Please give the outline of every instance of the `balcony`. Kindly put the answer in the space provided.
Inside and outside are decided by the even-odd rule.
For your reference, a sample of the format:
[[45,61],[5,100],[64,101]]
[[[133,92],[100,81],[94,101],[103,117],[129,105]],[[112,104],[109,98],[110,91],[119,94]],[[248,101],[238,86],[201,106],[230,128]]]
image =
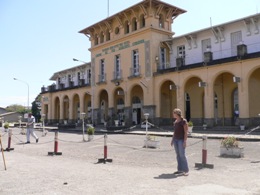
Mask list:
[[106,74],[100,74],[102,75],[98,75],[98,80],[97,84],[101,84],[106,83]]
[[167,62],[163,63],[159,63],[157,67],[157,70],[163,70],[171,68],[171,66],[170,62]]
[[118,70],[120,71],[114,71],[113,76],[113,80],[121,80],[122,78],[122,70]]
[[141,77],[140,68],[139,64],[138,66],[134,68],[132,66],[130,69],[130,76],[128,77],[129,79],[139,77]]

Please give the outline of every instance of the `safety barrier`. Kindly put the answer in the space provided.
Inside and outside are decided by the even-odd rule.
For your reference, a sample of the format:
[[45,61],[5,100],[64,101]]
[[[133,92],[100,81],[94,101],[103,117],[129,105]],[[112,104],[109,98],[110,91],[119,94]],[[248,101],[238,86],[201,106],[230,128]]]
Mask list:
[[58,131],[55,131],[54,146],[54,152],[48,152],[48,155],[53,155],[51,156],[56,155],[62,155],[62,152],[58,152]]
[[202,154],[202,163],[195,163],[195,167],[198,168],[209,168],[213,169],[214,167],[214,165],[212,164],[207,164],[207,146],[206,148],[207,141],[207,137],[205,136],[202,137],[203,141]]
[[9,129],[8,134],[8,145],[6,149],[3,151],[9,151],[7,152],[14,150],[14,148],[11,148],[11,143],[12,133],[12,129]]
[[0,136],[0,143],[2,155],[4,164],[5,170],[7,170],[5,160],[3,149],[2,145],[1,134]]
[[98,159],[98,163],[101,163],[112,162],[112,159],[108,159],[107,156],[107,134],[105,134],[104,137],[104,158]]

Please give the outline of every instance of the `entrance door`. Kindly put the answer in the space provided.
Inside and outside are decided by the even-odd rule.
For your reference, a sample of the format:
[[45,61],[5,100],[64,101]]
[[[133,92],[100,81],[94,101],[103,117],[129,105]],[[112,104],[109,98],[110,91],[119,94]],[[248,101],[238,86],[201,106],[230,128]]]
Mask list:
[[132,116],[132,120],[134,124],[140,124],[141,122],[141,106],[142,108],[141,102],[139,97],[135,96],[134,98],[133,96],[132,107],[133,111]]
[[190,98],[188,93],[185,94],[186,98],[185,96],[186,104],[186,110],[185,115],[186,113],[186,118],[189,122],[190,120],[190,116],[191,118],[190,113]]

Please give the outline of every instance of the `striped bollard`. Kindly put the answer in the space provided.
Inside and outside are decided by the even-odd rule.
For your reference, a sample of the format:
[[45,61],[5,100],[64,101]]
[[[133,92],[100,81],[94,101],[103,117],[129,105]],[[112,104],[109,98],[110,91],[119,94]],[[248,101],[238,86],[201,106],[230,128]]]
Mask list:
[[206,146],[207,142],[207,137],[205,135],[201,138],[203,139],[202,156],[202,163],[195,163],[195,167],[198,168],[209,168],[213,169],[214,167],[214,165],[212,164],[207,164],[207,150]]
[[15,149],[13,148],[11,148],[11,143],[12,131],[13,130],[9,129],[8,134],[8,147],[3,151],[10,151]]
[[112,159],[107,159],[107,134],[105,134],[104,137],[104,158],[98,159],[98,163],[104,163],[105,164],[107,162],[112,162]]
[[48,152],[48,155],[53,155],[51,156],[56,155],[62,155],[62,152],[58,152],[58,131],[55,131],[54,147],[54,152]]

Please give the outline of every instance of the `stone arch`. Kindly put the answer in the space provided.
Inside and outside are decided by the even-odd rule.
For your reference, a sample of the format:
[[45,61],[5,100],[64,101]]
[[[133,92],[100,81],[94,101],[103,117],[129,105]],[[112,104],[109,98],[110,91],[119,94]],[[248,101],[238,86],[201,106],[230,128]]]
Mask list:
[[164,80],[160,85],[159,100],[160,98],[160,116],[162,120],[162,123],[167,124],[171,124],[172,120],[172,113],[173,109],[177,107],[177,87],[173,81],[169,80]]
[[54,119],[58,121],[56,121],[57,123],[60,119],[60,105],[61,107],[60,103],[60,99],[58,96],[54,98]]
[[79,119],[80,121],[80,99],[78,94],[74,94],[72,100],[72,119],[75,120],[76,123]]
[[98,122],[101,123],[105,123],[107,119],[108,115],[109,98],[108,93],[105,89],[104,89],[100,91],[99,96],[99,109],[97,119],[98,117]]
[[205,113],[204,108],[205,110],[204,99],[204,87],[199,87],[199,82],[203,82],[202,81],[199,77],[195,76],[190,76],[186,81],[184,85],[184,104],[185,109],[183,112],[188,121],[191,120],[195,123],[199,124],[203,123],[203,118],[204,120]]
[[218,113],[217,117],[218,118],[214,120],[217,121],[217,125],[224,125],[222,126],[228,125],[232,125],[234,122],[234,101],[235,103],[234,96],[234,91],[235,91],[237,87],[237,83],[233,83],[233,74],[227,71],[223,71],[216,75],[215,79],[213,81],[213,91],[215,95],[214,99],[217,101],[217,111],[214,111]]
[[248,78],[248,82],[245,83],[248,83],[248,98],[249,114],[249,118],[253,118],[251,119],[251,123],[255,125],[259,125],[259,121],[260,105],[259,98],[260,100],[260,67],[256,68],[258,69],[254,69],[253,73],[252,71]]
[[132,122],[135,124],[140,124],[142,119],[143,113],[143,106],[144,96],[142,87],[139,85],[134,85],[133,87],[132,85],[131,93],[130,98],[131,96],[132,110],[132,115],[131,113],[132,118]]

